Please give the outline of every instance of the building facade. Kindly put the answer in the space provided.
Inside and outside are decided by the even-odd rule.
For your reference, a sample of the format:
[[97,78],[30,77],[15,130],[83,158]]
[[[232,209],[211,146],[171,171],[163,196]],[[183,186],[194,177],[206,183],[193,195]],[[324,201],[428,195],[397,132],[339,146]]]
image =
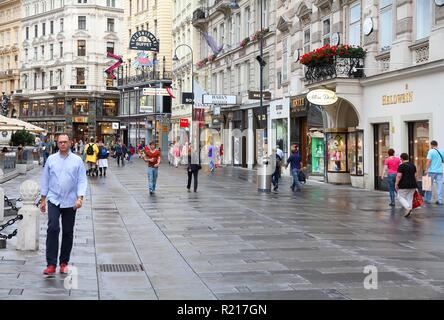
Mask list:
[[107,52],[117,53],[122,51],[121,40],[123,30],[123,13],[122,0],[74,0],[24,1],[22,3],[21,48],[20,61],[21,65],[20,72],[21,80],[20,89],[15,91],[15,98],[20,101],[20,117],[47,129],[49,135],[64,132],[71,133],[75,139],[84,141],[90,137],[95,137],[106,142],[113,140],[118,132],[112,122],[118,122],[119,95],[116,82],[104,71],[116,61],[107,57]]
[[[124,142],[135,146],[141,142],[156,141],[157,146],[164,150],[168,149],[168,134],[171,112],[171,96],[159,94],[144,95],[143,89],[148,87],[163,89],[171,87],[172,49],[172,0],[130,0],[125,2],[125,30],[123,40],[124,51],[122,51],[124,64],[118,71],[118,85],[121,95],[121,106],[119,114],[121,121],[121,136]],[[159,52],[130,49],[130,39],[140,31],[148,31],[155,38],[159,45]],[[152,42],[147,37],[141,36],[138,41]]]
[[12,0],[2,0],[0,3],[0,93],[5,95],[10,99],[8,116],[17,116],[18,110],[18,106],[12,98],[12,93],[19,88],[19,57],[21,38],[20,26],[21,12],[20,1]]
[[[268,150],[268,141],[267,124],[269,116],[270,104],[275,88],[275,65],[276,1],[264,0],[242,0],[238,1],[224,0],[211,0],[205,2],[200,10],[206,13],[202,18],[194,22],[195,27],[210,34],[217,44],[223,48],[217,55],[206,45],[200,45],[200,59],[197,63],[199,81],[204,84],[205,91],[212,95],[217,95],[210,99],[203,119],[204,125],[210,131],[213,138],[207,139],[215,145],[223,145],[223,163],[232,165],[253,168],[257,163],[257,155],[262,155],[264,150]],[[260,89],[260,67],[257,57],[260,53],[261,41],[263,50],[263,90],[272,94],[264,98],[262,108],[256,94]],[[225,103],[235,95],[235,104]],[[201,43],[205,43],[203,33]]]

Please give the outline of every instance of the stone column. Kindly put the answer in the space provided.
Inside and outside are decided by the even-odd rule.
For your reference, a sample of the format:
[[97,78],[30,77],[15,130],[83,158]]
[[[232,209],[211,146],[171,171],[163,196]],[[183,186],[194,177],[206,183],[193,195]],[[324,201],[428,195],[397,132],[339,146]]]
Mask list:
[[18,222],[18,229],[17,250],[38,250],[39,246],[39,216],[40,212],[38,207],[36,207],[34,202],[40,190],[39,186],[34,180],[25,180],[20,187],[20,192],[23,204],[18,213],[19,214],[23,215],[23,219]]

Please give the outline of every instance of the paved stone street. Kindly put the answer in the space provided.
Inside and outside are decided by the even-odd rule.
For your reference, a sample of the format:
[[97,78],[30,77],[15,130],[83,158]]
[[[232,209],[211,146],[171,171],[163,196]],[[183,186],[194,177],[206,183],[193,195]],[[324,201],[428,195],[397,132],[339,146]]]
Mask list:
[[[160,169],[157,192],[152,197],[148,195],[145,167],[138,158],[123,168],[112,165],[106,178],[91,178],[85,203],[77,215],[74,246],[71,261],[78,271],[78,289],[65,290],[63,277],[59,274],[53,279],[45,279],[41,274],[45,264],[46,215],[41,218],[40,252],[20,252],[15,250],[16,239],[9,240],[7,249],[0,250],[0,299],[419,299],[444,298],[444,208],[433,205],[415,211],[411,219],[404,218],[399,205],[394,210],[389,207],[387,193],[366,191],[309,181],[301,193],[291,193],[288,178],[282,182],[279,193],[261,194],[256,191],[254,172],[232,168],[219,168],[215,176],[201,170],[198,193],[188,193],[185,188],[186,172],[184,168],[174,168],[164,163]],[[41,169],[37,168],[2,185],[8,196],[17,196],[20,182],[30,178],[39,180]],[[364,268],[368,265],[375,265],[378,271],[378,290],[364,289]],[[113,264],[131,264],[134,269],[129,272],[109,272]]]

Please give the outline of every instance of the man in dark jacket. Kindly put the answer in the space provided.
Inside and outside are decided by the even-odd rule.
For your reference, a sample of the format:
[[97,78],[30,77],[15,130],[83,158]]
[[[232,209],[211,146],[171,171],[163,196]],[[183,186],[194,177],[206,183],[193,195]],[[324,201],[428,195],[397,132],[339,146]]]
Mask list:
[[201,168],[201,165],[198,163],[193,163],[192,158],[192,150],[191,143],[188,148],[188,167],[187,165],[188,181],[187,186],[188,192],[190,192],[191,182],[193,175],[194,177],[194,192],[197,192],[198,182],[198,172]]
[[301,184],[299,181],[299,173],[301,169],[301,163],[302,159],[299,152],[298,145],[293,145],[292,149],[292,153],[288,159],[287,162],[286,167],[286,169],[290,163],[292,178],[293,176],[293,182],[291,188],[293,192],[296,186],[297,190],[297,191],[301,191]]

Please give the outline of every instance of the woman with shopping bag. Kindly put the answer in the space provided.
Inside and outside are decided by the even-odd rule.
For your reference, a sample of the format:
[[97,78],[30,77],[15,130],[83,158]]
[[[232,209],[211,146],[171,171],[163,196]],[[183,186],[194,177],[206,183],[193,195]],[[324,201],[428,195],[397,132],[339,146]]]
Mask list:
[[398,172],[396,178],[395,188],[398,193],[399,200],[405,211],[404,217],[409,217],[412,212],[413,208],[413,203],[415,191],[417,194],[416,167],[413,163],[409,162],[409,157],[407,153],[402,153],[400,157],[403,163],[398,167]]

